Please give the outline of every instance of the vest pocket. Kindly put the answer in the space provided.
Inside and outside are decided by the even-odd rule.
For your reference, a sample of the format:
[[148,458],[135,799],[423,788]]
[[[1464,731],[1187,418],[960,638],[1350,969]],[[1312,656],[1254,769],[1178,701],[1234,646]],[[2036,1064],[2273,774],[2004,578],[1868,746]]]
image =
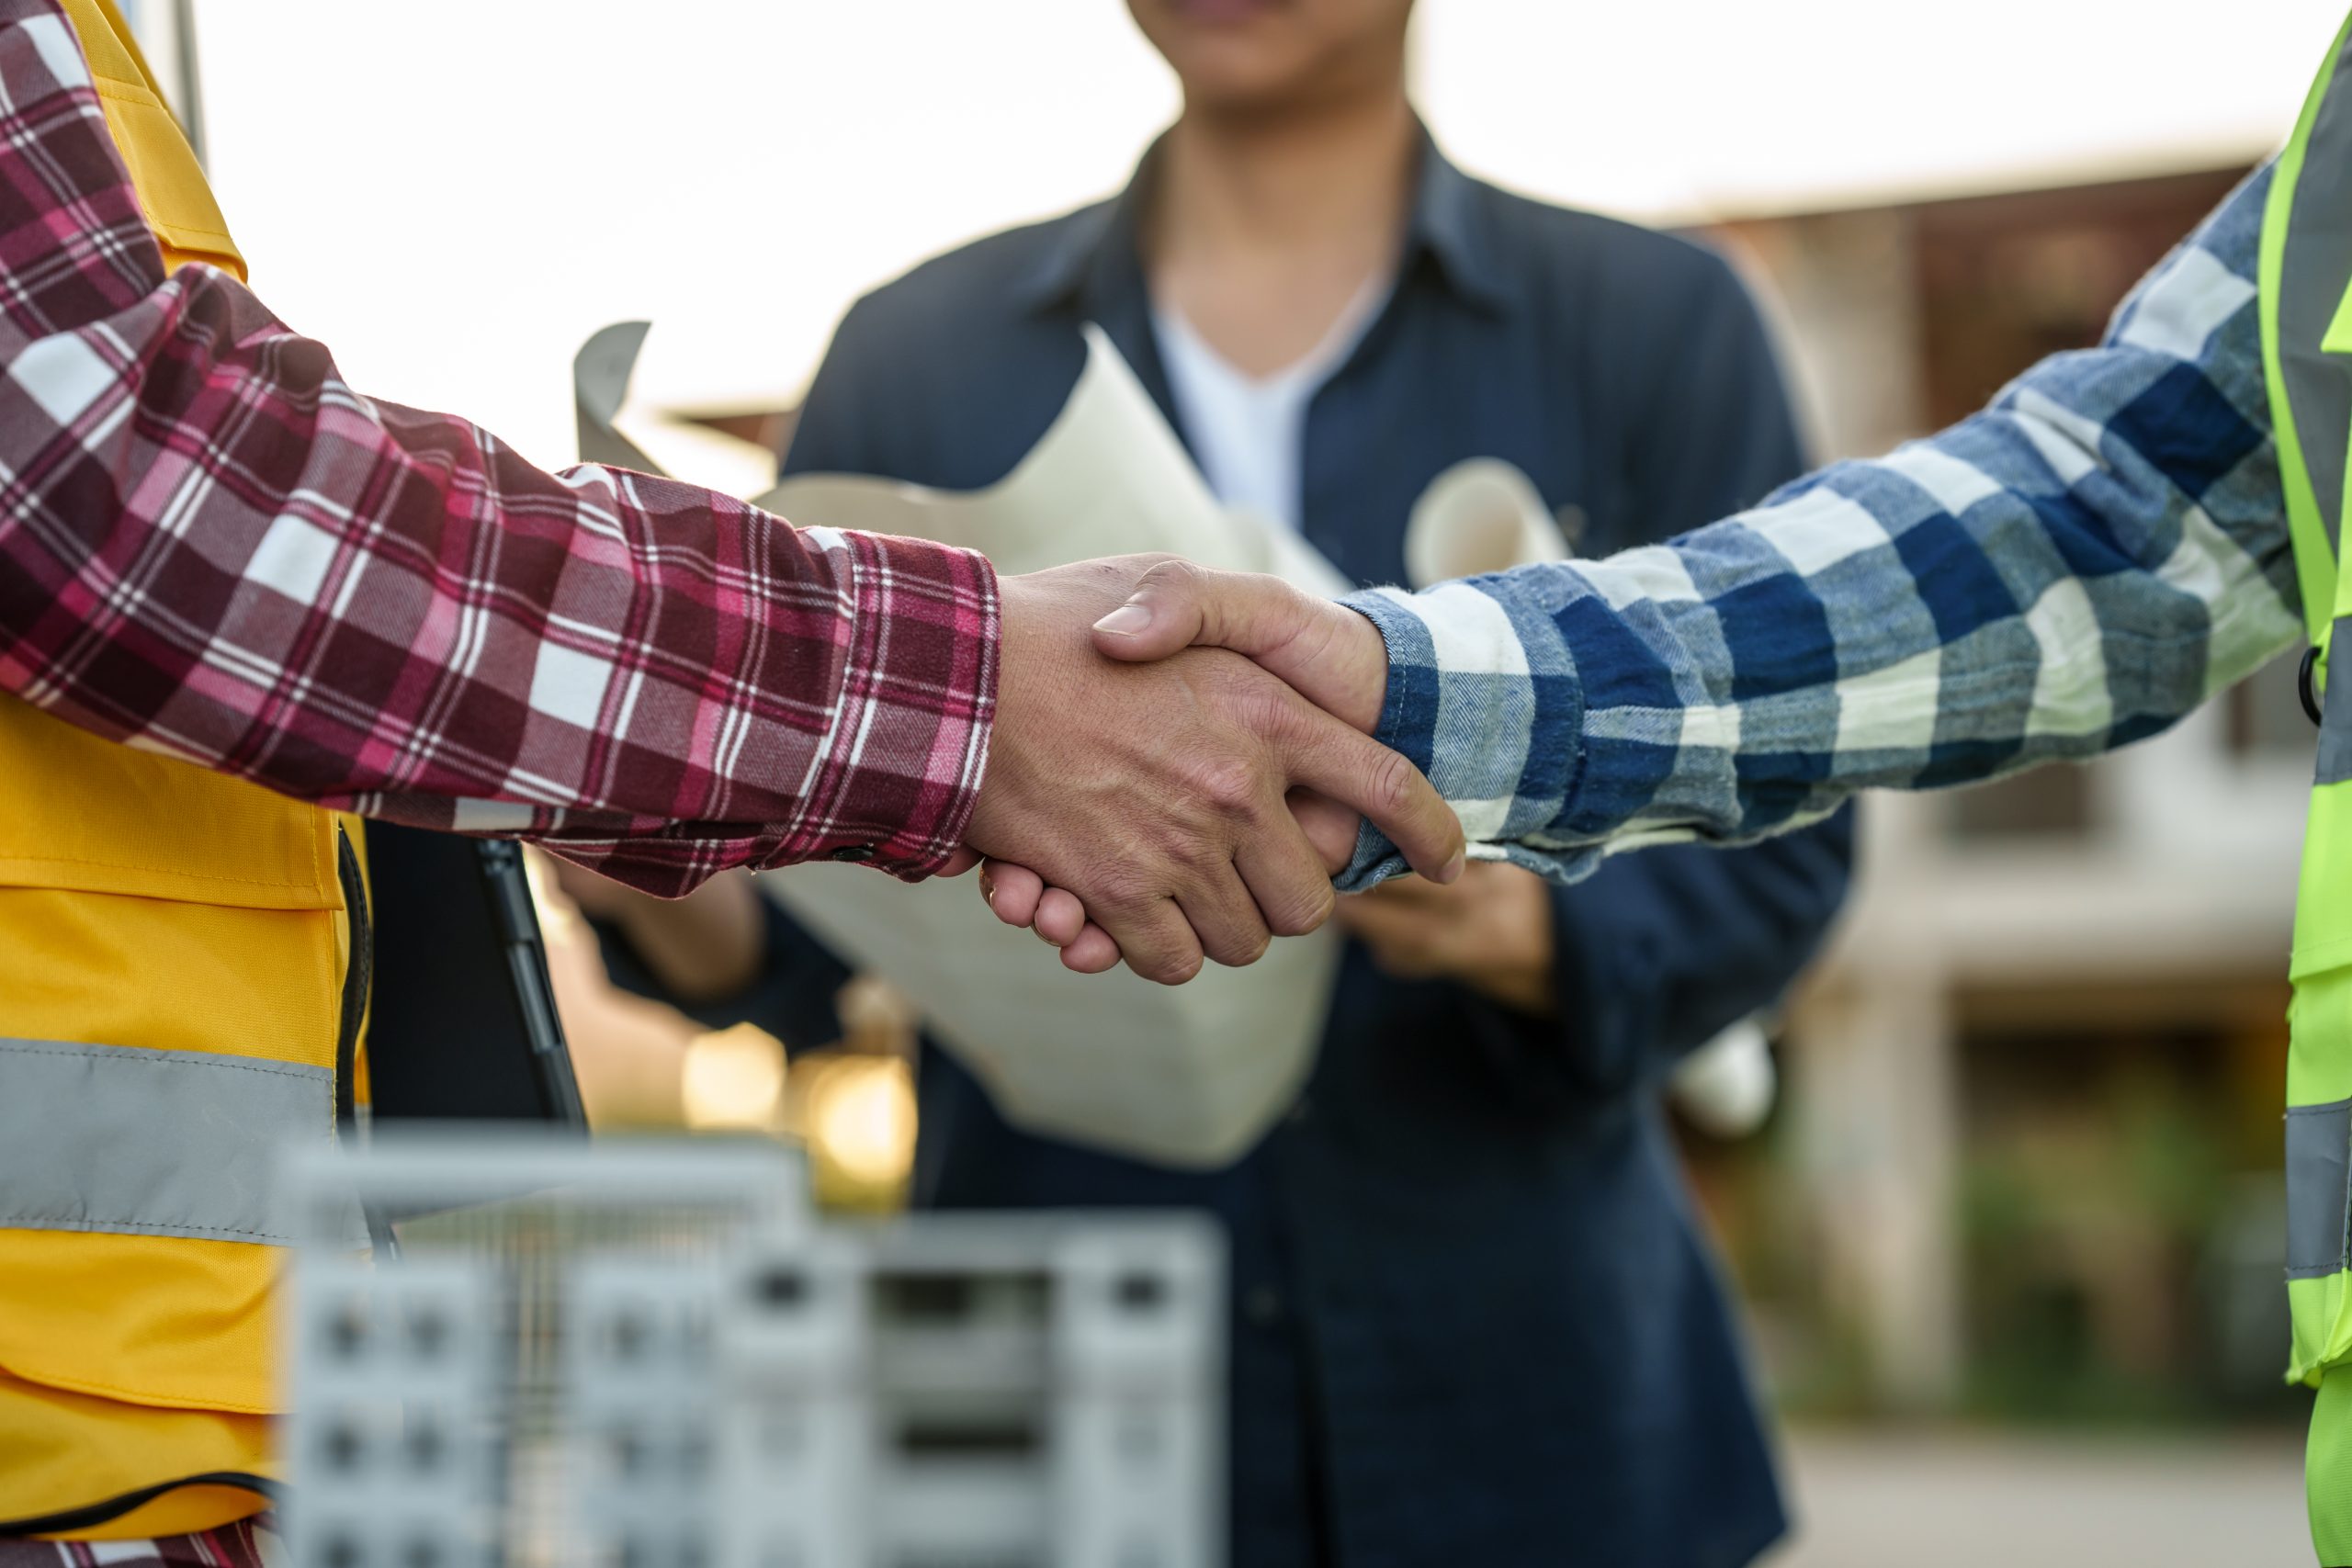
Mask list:
[[75,729],[12,698],[0,697],[0,1037],[217,1054],[332,1069],[342,1008],[343,960],[335,821],[329,813],[235,779],[137,751]]
[[13,698],[0,696],[0,886],[38,887],[263,909],[333,911],[340,907],[334,821],[331,814],[240,779],[140,751],[81,730]]

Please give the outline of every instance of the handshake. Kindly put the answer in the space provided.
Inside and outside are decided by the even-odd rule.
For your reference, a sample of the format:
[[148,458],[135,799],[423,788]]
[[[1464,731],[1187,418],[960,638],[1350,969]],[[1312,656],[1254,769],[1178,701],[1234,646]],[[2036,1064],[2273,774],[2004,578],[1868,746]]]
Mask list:
[[1099,974],[1124,959],[1141,976],[1170,985],[1192,979],[1205,959],[1239,966],[1261,956],[1274,935],[1300,935],[1320,927],[1335,907],[1331,877],[1349,863],[1363,819],[1384,831],[1415,871],[1442,884],[1455,881],[1465,863],[1464,836],[1453,813],[1409,761],[1368,739],[1381,716],[1389,668],[1384,641],[1369,619],[1271,578],[1209,570],[1170,557],[1131,555],[1002,579],[1000,687],[986,776],[952,874],[981,865],[980,889],[1001,919],[1036,931],[1074,971]]

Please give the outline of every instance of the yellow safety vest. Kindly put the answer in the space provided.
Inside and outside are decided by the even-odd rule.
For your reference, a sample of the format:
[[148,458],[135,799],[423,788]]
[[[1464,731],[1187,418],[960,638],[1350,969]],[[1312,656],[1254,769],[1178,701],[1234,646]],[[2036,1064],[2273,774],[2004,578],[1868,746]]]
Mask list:
[[[238,780],[103,740],[0,695],[0,1532],[108,1540],[206,1529],[257,1512],[266,1500],[248,1483],[275,1476],[269,1420],[277,1411],[274,1304],[289,1226],[267,1177],[277,1146],[291,1137],[331,1138],[353,1095],[365,998],[366,896],[357,823]],[[243,276],[244,267],[199,167],[111,0],[62,0],[90,64],[109,128],[169,266],[205,262]]]

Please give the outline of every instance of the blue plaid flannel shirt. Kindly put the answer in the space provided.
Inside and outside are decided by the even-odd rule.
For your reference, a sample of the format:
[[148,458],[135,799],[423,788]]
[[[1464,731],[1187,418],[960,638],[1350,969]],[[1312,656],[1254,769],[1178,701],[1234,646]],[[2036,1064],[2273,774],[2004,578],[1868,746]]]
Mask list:
[[[1572,881],[1610,851],[1693,839],[1735,845],[1817,819],[1865,787],[1926,788],[1980,781],[2053,760],[2088,757],[2159,731],[2300,639],[2299,603],[2267,400],[2255,304],[2257,245],[2270,169],[2256,172],[2126,299],[2100,347],[2043,360],[1964,423],[1875,461],[1841,463],[1788,486],[1758,508],[1660,545],[1591,562],[1539,565],[1408,593],[1388,588],[1350,597],[1385,638],[1391,672],[1378,738],[1419,764],[1459,814],[1476,852]],[[1405,868],[1385,840],[1368,829],[1341,886],[1360,888]]]

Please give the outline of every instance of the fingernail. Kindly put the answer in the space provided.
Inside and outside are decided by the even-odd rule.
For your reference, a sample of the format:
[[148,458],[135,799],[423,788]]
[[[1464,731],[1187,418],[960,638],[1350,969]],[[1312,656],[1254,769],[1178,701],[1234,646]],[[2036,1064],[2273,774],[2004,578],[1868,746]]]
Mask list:
[[1149,626],[1152,618],[1148,609],[1131,602],[1110,613],[1095,623],[1095,629],[1113,635],[1130,636],[1138,634]]
[[1442,885],[1449,885],[1459,878],[1466,867],[1466,848],[1456,851],[1446,863],[1438,879]]
[[1050,946],[1058,950],[1064,947],[1068,944],[1054,938],[1046,933],[1039,932],[1040,937]]

